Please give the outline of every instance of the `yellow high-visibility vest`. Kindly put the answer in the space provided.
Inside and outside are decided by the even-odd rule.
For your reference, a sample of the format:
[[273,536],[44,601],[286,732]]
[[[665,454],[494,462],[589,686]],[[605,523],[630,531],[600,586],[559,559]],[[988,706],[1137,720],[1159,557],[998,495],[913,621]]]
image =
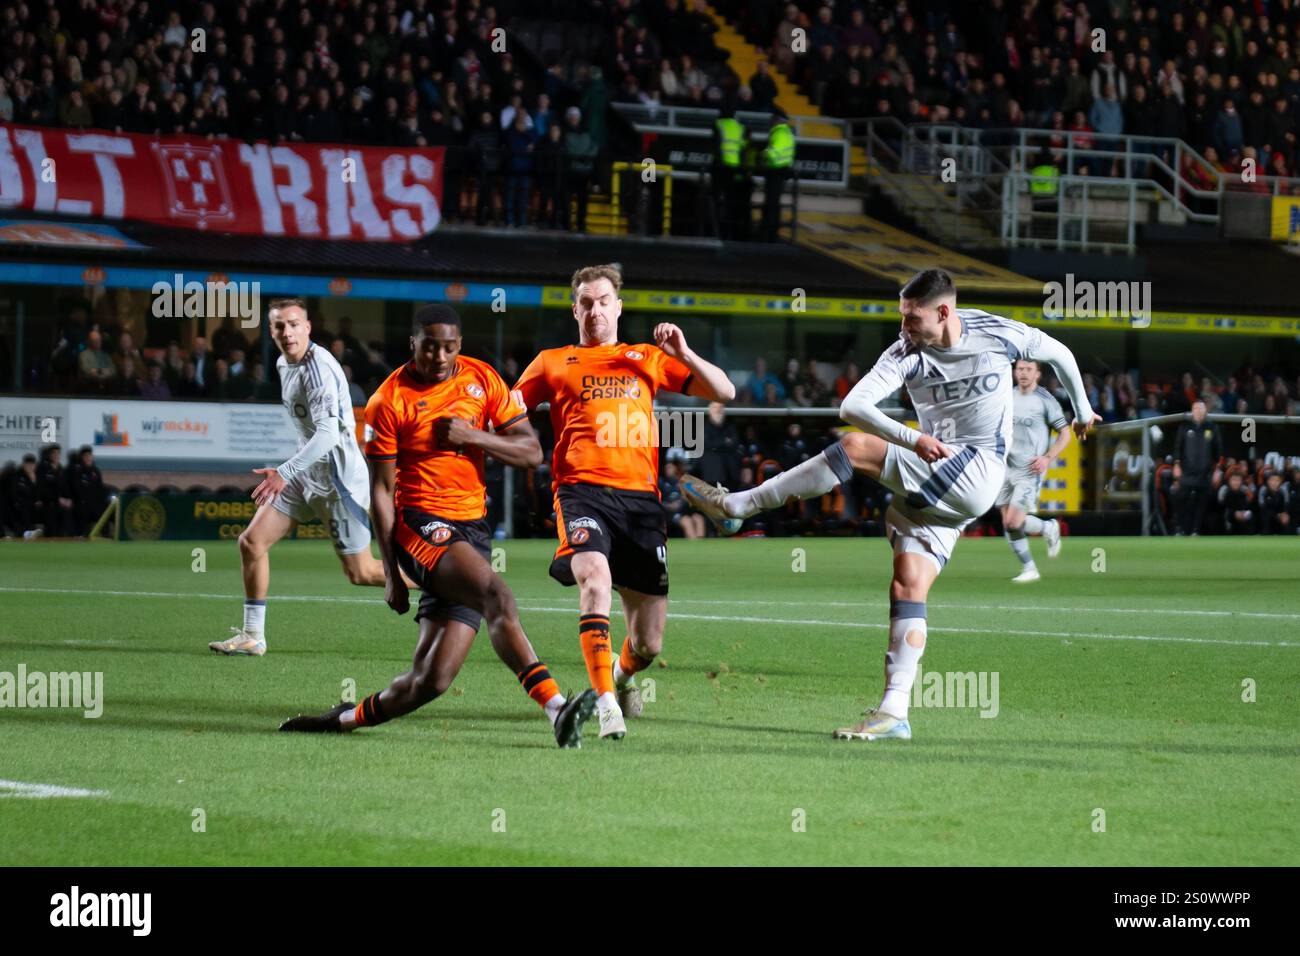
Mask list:
[[1059,172],[1055,166],[1050,164],[1044,164],[1031,168],[1031,174],[1030,191],[1031,195],[1055,195],[1057,191],[1057,179]]
[[767,168],[774,169],[788,168],[793,165],[795,154],[795,138],[792,130],[788,124],[781,123],[771,129],[767,147],[764,151],[764,161]]
[[720,138],[720,160],[723,165],[729,167],[738,167],[740,163],[741,152],[744,139],[744,126],[734,118],[722,117],[715,122]]

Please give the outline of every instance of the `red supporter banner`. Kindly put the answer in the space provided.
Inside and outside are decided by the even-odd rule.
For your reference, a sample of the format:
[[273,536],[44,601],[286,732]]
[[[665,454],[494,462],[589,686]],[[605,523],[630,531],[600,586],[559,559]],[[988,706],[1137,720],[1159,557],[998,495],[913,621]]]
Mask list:
[[443,149],[256,142],[53,129],[0,124],[0,207],[117,220],[140,220],[164,226],[257,235],[360,241],[410,241],[435,229],[440,219]]

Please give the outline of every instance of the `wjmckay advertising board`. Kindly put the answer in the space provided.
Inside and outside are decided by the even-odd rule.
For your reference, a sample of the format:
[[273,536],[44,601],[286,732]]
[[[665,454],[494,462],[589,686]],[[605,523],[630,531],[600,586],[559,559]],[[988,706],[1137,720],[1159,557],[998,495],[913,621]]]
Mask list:
[[28,397],[0,397],[0,463],[19,462],[25,453],[38,453],[41,447],[56,441],[66,450],[89,445],[103,467],[137,465],[152,468],[203,463],[265,462],[276,465],[296,453],[298,438],[281,404],[156,402],[121,398],[79,399]]

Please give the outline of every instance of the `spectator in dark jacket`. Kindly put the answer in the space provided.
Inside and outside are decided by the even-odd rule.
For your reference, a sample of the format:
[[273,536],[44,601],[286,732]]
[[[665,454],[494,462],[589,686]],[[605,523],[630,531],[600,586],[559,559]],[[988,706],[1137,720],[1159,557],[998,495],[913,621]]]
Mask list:
[[713,402],[709,404],[703,434],[703,454],[700,464],[700,477],[707,482],[734,488],[739,475],[741,457],[739,437],[735,426],[726,420],[726,407],[721,403]]
[[[1251,92],[1248,102],[1241,112],[1242,135],[1244,144],[1259,150],[1268,142],[1268,134],[1270,123],[1270,115],[1261,90],[1257,89]],[[1263,170],[1256,170],[1258,174]]]
[[534,170],[534,154],[536,146],[536,135],[530,127],[528,114],[521,109],[515,112],[512,123],[505,135],[507,158],[506,220],[508,226],[520,226],[527,225]]
[[1216,118],[1213,131],[1213,142],[1220,155],[1227,158],[1240,151],[1244,142],[1243,123],[1231,99],[1225,99],[1222,107]]
[[538,186],[538,217],[549,228],[556,228],[560,214],[560,197],[562,193],[565,161],[564,130],[558,123],[552,123],[548,128],[546,134],[537,145],[534,163]]
[[582,112],[576,107],[571,107],[566,113],[565,139],[566,169],[564,194],[561,198],[561,228],[569,230],[569,207],[571,199],[577,202],[577,231],[585,232],[588,195],[599,147],[594,138],[582,125]]
[[107,507],[108,501],[101,472],[94,460],[92,447],[84,446],[79,449],[76,464],[69,469],[69,483],[74,505],[74,518],[75,534],[85,536]]
[[303,119],[302,126],[303,140],[312,143],[337,143],[343,139],[343,125],[338,111],[332,103],[330,92],[322,87],[316,91],[313,106]]
[[500,165],[500,132],[490,111],[484,110],[479,113],[478,125],[470,136],[467,146],[473,171],[477,180],[476,221],[478,225],[485,225],[492,207],[494,184]]
[[37,466],[36,479],[36,511],[39,523],[43,525],[46,535],[64,537],[72,535],[73,521],[73,502],[65,471],[60,460],[60,446],[52,443],[43,450],[41,463]]
[[36,456],[29,453],[23,457],[21,465],[12,477],[9,489],[11,519],[14,531],[28,538],[42,533],[38,527],[37,500],[37,463]]
[[1228,476],[1226,483],[1219,488],[1219,500],[1223,509],[1225,530],[1230,534],[1253,533],[1256,529],[1256,517],[1251,492],[1245,487],[1242,474],[1235,471]]
[[1295,528],[1292,524],[1292,506],[1289,487],[1283,483],[1281,474],[1276,472],[1268,472],[1258,497],[1259,529],[1262,534],[1295,534]]
[[1179,426],[1174,457],[1174,496],[1180,503],[1180,534],[1198,534],[1203,522],[1212,473],[1222,454],[1222,440],[1217,425],[1207,421],[1205,403],[1198,400],[1192,404],[1191,419]]

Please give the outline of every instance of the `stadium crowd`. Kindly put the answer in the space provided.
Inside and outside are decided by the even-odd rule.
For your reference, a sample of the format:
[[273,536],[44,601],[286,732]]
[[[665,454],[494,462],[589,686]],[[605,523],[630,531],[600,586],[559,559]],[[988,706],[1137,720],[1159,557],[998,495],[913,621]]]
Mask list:
[[[722,85],[735,86],[700,0],[688,10],[677,0],[526,4],[415,0],[339,4],[320,0],[285,2],[242,0],[229,4],[109,0],[103,3],[0,3],[0,120],[25,124],[279,142],[445,147],[443,219],[584,230],[589,190],[600,181],[609,138],[606,116],[608,102],[717,103]],[[544,63],[517,50],[512,17],[527,13],[579,23],[615,39],[588,57],[552,52]]]
[[[978,5],[932,0],[765,4],[722,0],[717,4],[824,112],[841,117],[893,117],[904,123],[950,122],[980,129],[1044,128],[1058,131],[1049,146],[1060,147],[1072,136],[1076,147],[1090,148],[1120,134],[1182,138],[1221,170],[1241,170],[1243,159],[1254,158],[1259,175],[1296,176],[1300,97],[1300,4],[1293,0],[1141,2],[1137,0],[982,0]],[[1092,166],[1091,175],[1119,175],[1119,169]],[[1183,169],[1188,178],[1203,176],[1203,169]],[[749,85],[765,82],[756,73]]]
[[[200,399],[223,401],[279,401],[280,393],[273,355],[270,369],[263,363],[260,338],[248,339],[233,318],[227,317],[210,336],[197,336],[184,347],[173,337],[147,348],[118,323],[93,319],[90,304],[79,302],[69,307],[59,324],[55,344],[48,357],[34,354],[24,374],[27,391],[87,395],[115,395],[159,400]],[[337,333],[329,330],[322,319],[314,322],[313,339],[331,351],[343,368],[355,404],[364,405],[365,399],[394,366],[385,360],[381,343],[363,344],[352,332],[350,317],[339,320]],[[151,326],[151,339],[159,336]]]

